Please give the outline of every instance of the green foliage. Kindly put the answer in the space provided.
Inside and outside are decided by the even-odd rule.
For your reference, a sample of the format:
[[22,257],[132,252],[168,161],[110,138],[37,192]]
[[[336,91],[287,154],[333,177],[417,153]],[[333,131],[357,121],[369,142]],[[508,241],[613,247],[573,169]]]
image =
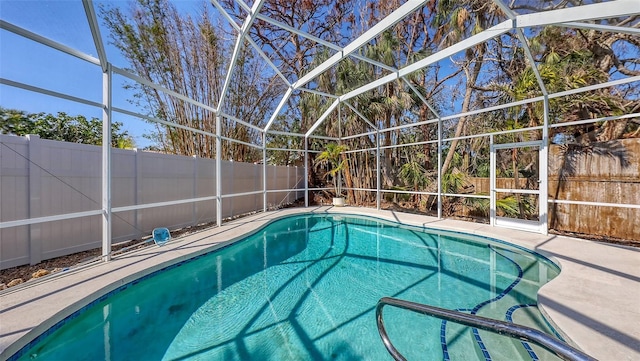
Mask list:
[[424,160],[425,156],[421,153],[417,153],[415,157],[401,166],[399,174],[400,178],[408,185],[413,186],[414,190],[420,190],[424,188],[428,183],[428,179],[426,175],[426,171],[422,164]]
[[453,167],[452,171],[447,173],[442,176],[442,193],[457,193],[464,188],[466,181],[467,175]]
[[[398,201],[403,202],[408,202],[411,198],[410,194],[405,193],[387,192],[383,192],[383,197],[385,201],[397,203]],[[400,191],[402,192],[407,191],[407,187],[394,186],[388,189],[395,191]]]
[[[44,139],[95,145],[102,145],[102,120],[95,118],[88,119],[82,115],[70,116],[63,112],[58,112],[57,115],[41,113],[29,113],[19,110],[7,109],[0,107],[0,132],[7,134],[11,134],[21,136],[32,134],[37,135]],[[127,131],[121,130],[123,124],[119,122],[112,122],[111,128],[112,132],[112,147],[121,148],[134,148],[135,144],[133,138],[129,135]]]
[[[303,138],[299,136],[278,134],[269,134],[267,140],[267,148],[290,149],[303,149]],[[297,152],[281,151],[272,151],[267,155],[269,164],[278,165],[291,165],[301,158],[301,153]],[[284,119],[278,119],[271,128],[271,130],[289,133],[301,133],[300,124],[300,120],[295,120],[289,123],[282,121]]]
[[519,213],[519,207],[517,199],[515,196],[512,195],[507,197],[499,199],[496,199],[496,207],[498,211],[509,217],[516,217]]
[[346,163],[345,160],[341,159],[342,153],[347,150],[347,147],[343,145],[339,145],[335,143],[329,143],[324,151],[317,156],[316,160],[316,166],[322,165],[323,166],[328,166],[328,170],[325,176],[330,175],[334,177],[341,171],[345,168]]
[[324,175],[324,177],[331,176],[334,182],[334,187],[337,197],[341,193],[341,189],[339,177],[340,173],[346,168],[346,160],[342,158],[342,153],[348,149],[345,145],[339,145],[335,143],[328,143],[325,150],[316,157],[315,162],[316,167],[323,166],[328,168],[327,172]]

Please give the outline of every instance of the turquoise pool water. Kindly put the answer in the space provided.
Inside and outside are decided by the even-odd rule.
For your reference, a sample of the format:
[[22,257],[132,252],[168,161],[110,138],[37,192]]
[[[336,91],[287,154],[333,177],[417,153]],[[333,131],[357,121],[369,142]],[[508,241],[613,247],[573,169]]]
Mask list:
[[[465,235],[404,226],[371,218],[336,215],[303,215],[277,220],[238,243],[159,272],[136,282],[92,305],[75,317],[66,320],[17,356],[27,360],[390,360],[376,329],[375,306],[380,297],[389,296],[523,324],[553,333],[535,306],[537,289],[558,274],[558,268],[545,258],[508,244]],[[385,325],[396,347],[410,360],[517,360],[554,359],[542,349],[513,340],[402,310],[385,308]]]

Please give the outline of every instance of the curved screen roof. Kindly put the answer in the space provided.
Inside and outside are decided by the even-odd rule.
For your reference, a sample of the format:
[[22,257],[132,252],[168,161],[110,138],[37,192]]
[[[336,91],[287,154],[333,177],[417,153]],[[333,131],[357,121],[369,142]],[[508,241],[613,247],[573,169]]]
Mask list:
[[[236,63],[241,52],[250,52],[264,77],[271,79],[270,90],[282,93],[278,101],[265,104],[264,119],[258,125],[238,118],[238,124],[268,132],[282,117],[282,113],[293,107],[300,106],[300,95],[305,93],[316,94],[322,110],[315,122],[302,131],[309,137],[337,108],[358,112],[352,105],[352,101],[377,89],[399,81],[407,87],[410,96],[420,99],[430,110],[429,118],[450,117],[460,112],[460,105],[436,106],[437,86],[455,86],[462,78],[457,61],[469,50],[494,43],[498,46],[508,43],[520,50],[521,61],[531,64],[533,87],[518,99],[501,95],[499,88],[495,86],[494,97],[504,99],[490,106],[517,100],[537,101],[555,93],[554,87],[540,72],[540,59],[535,59],[530,50],[536,36],[550,27],[578,29],[627,34],[632,38],[640,35],[639,25],[640,3],[636,0],[620,0],[574,5],[570,2],[528,1],[465,1],[448,9],[442,9],[433,1],[391,1],[372,9],[367,1],[327,1],[315,4],[319,9],[310,18],[296,18],[295,6],[311,6],[307,2],[295,3],[288,9],[278,2],[231,0],[211,0],[211,12],[218,12],[220,25],[235,36],[234,48],[229,50],[231,66],[226,69],[221,93],[215,104],[205,104],[199,100],[193,100],[179,90],[154,86],[170,95],[219,114],[224,114]],[[153,80],[125,69],[128,64],[111,45],[97,16],[97,9],[112,6],[126,8],[129,3],[86,0],[73,5],[65,1],[40,3],[3,1],[1,28],[102,67],[112,64],[116,73],[136,82],[151,85]],[[339,69],[357,69],[365,66],[369,68],[368,76],[353,79],[340,86],[326,86],[327,81],[334,79]],[[506,76],[497,61],[493,63],[488,55],[482,71],[493,76],[478,79],[478,83],[487,88]],[[403,23],[405,32],[395,34],[395,51],[388,54],[370,53],[371,46],[389,41],[386,33],[399,31],[395,24]],[[628,82],[637,80],[638,68],[613,74],[609,81]],[[199,9],[197,2],[177,2],[178,11],[197,17]],[[411,78],[434,71],[438,71],[435,79],[431,78],[420,86]],[[25,84],[2,74],[2,84],[30,88]],[[373,127],[380,128],[385,126],[358,114]],[[625,47],[612,45],[612,50],[622,53],[629,50]],[[56,13],[67,13],[63,21]]]

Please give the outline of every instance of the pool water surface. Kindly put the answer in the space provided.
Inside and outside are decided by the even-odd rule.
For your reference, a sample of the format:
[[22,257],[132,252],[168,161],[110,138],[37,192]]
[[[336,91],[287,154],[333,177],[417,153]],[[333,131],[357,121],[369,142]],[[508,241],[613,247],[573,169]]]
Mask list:
[[[484,238],[402,225],[377,219],[334,214],[293,216],[275,221],[243,240],[211,253],[163,270],[122,288],[104,300],[98,301],[76,316],[65,320],[13,357],[26,360],[390,360],[376,328],[375,307],[381,297],[388,296],[522,324],[555,335],[536,307],[536,295],[539,288],[559,273],[558,267],[546,258],[512,245]],[[556,358],[539,347],[399,309],[386,308],[385,326],[396,347],[410,360],[539,360]]]

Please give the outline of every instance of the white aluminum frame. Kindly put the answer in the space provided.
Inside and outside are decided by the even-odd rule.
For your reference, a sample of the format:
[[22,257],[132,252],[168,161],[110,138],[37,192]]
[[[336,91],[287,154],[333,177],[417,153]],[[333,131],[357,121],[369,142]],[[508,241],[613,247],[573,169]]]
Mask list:
[[[619,0],[528,14],[516,14],[501,0],[493,0],[503,11],[508,19],[486,30],[401,69],[397,69],[359,54],[359,50],[387,29],[424,6],[424,1],[409,0],[384,19],[343,47],[329,42],[260,14],[264,0],[256,0],[250,8],[243,0],[235,1],[247,13],[242,26],[237,25],[217,0],[210,0],[237,33],[237,38],[218,104],[205,104],[112,65],[106,52],[92,0],[81,0],[97,54],[97,58],[1,19],[0,28],[56,50],[100,67],[103,74],[102,80],[103,94],[100,103],[0,77],[0,84],[100,108],[103,114],[102,185],[101,209],[96,210],[5,222],[0,222],[0,229],[59,220],[101,215],[103,223],[102,236],[102,259],[109,260],[111,253],[111,230],[112,214],[116,212],[200,201],[216,201],[217,224],[222,225],[222,199],[237,196],[262,193],[266,212],[266,194],[280,190],[269,190],[266,183],[267,161],[266,153],[270,150],[299,152],[304,154],[305,169],[309,168],[309,153],[320,153],[309,149],[309,138],[338,142],[359,137],[375,137],[375,148],[348,150],[349,153],[376,151],[376,189],[361,189],[376,192],[376,207],[380,210],[381,192],[438,195],[438,217],[442,217],[442,196],[488,198],[484,196],[442,193],[442,181],[443,143],[448,141],[498,135],[535,129],[542,130],[540,153],[540,210],[543,204],[577,204],[640,209],[640,205],[548,199],[547,168],[549,129],[612,120],[639,117],[640,113],[580,120],[567,123],[549,124],[549,99],[640,81],[640,76],[629,77],[552,94],[549,94],[536,67],[533,70],[542,95],[523,100],[446,116],[438,113],[414,86],[405,77],[412,73],[471,47],[509,32],[514,32],[520,43],[529,62],[535,64],[524,30],[533,27],[552,25],[571,28],[623,33],[633,35],[640,34],[639,28],[603,25],[589,22],[593,20],[640,14],[640,0]],[[261,190],[237,194],[223,194],[221,187],[221,172],[216,172],[216,194],[204,197],[115,208],[111,208],[111,121],[113,111],[213,137],[216,141],[216,170],[221,168],[221,145],[223,140],[246,145],[263,151],[263,184]],[[286,85],[287,89],[264,128],[221,112],[239,52],[246,40],[252,47]],[[216,116],[216,131],[213,133],[112,106],[113,74],[119,75],[211,112]],[[328,47],[337,53],[292,83],[248,34],[257,18]],[[423,192],[386,190],[381,187],[380,158],[381,150],[398,147],[438,143],[438,192]],[[349,103],[349,99],[382,85],[400,79],[415,93],[434,115],[433,119],[381,129]],[[544,102],[544,124],[536,127],[443,138],[443,121],[529,104],[533,102]],[[367,62],[391,73],[342,95],[328,94],[304,86],[328,69],[349,57]],[[269,130],[295,91],[302,91],[334,99],[329,107],[303,135]],[[318,128],[343,103],[374,130],[359,134],[348,134],[337,138],[313,134]],[[382,133],[437,122],[438,139],[383,147],[380,143]],[[262,144],[258,145],[222,136],[222,123],[223,117],[262,133]],[[289,149],[267,148],[266,143],[268,134],[296,136],[304,139],[304,149]],[[540,232],[547,233],[548,216],[545,211],[540,217]],[[305,206],[309,205],[308,171],[304,173]],[[495,199],[490,207],[495,213]]]
[[[547,179],[542,177],[542,170],[548,168],[546,153],[543,153],[543,148],[546,148],[546,142],[542,140],[512,143],[494,144],[494,135],[490,135],[490,196],[486,198],[490,198],[490,222],[492,226],[498,226],[542,233],[547,233],[547,227],[546,221],[548,214],[547,200],[543,198],[543,194],[549,193],[546,189],[542,189],[545,182],[539,181],[539,186],[537,190],[510,189],[498,188],[496,184],[496,170],[497,164],[496,155],[496,151],[500,149],[509,149],[529,147],[538,147],[539,166],[538,169],[540,179]],[[498,192],[507,193],[525,194],[537,196],[539,212],[538,217],[538,222],[497,216],[496,198]]]

